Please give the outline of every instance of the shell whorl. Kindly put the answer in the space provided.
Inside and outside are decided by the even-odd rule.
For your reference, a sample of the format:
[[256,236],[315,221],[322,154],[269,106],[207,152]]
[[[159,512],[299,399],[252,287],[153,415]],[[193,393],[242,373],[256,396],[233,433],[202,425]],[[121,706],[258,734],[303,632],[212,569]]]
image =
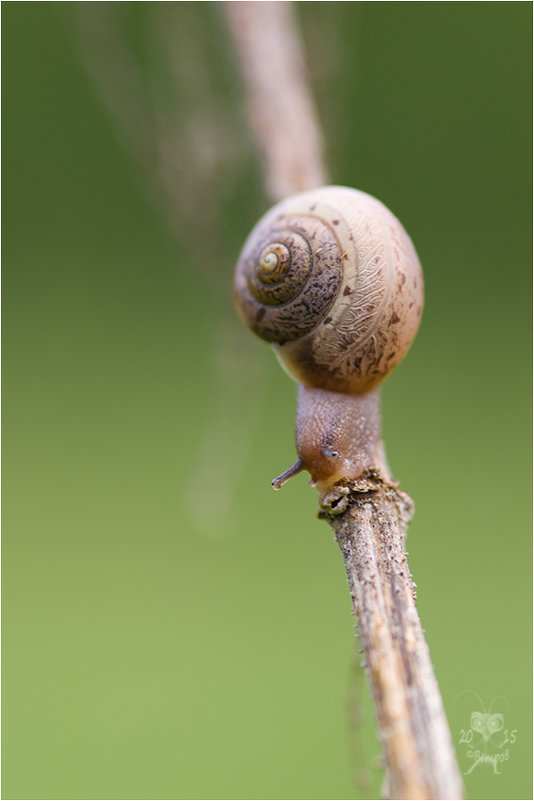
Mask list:
[[423,286],[420,264],[410,239],[397,219],[381,202],[363,192],[343,187],[323,187],[284,200],[264,215],[247,239],[237,266],[235,282],[236,301],[241,315],[249,327],[262,338],[272,343],[285,370],[301,384],[337,392],[358,393],[367,391],[379,382],[405,355],[417,330],[422,310]]
[[298,339],[316,327],[318,319],[326,315],[337,294],[341,279],[341,270],[339,245],[331,229],[321,219],[307,215],[295,214],[260,222],[245,245],[236,278],[236,290],[247,324],[263,339],[280,344]]

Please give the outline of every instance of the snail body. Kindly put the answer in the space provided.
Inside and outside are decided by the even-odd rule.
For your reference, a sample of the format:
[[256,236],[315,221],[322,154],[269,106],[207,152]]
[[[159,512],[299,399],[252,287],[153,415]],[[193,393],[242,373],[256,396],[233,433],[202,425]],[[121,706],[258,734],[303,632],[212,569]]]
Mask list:
[[[246,242],[236,268],[235,293],[237,307],[246,324],[260,337],[272,343],[283,369],[301,385],[298,398],[296,440],[299,461],[272,483],[276,488],[301,469],[309,470],[313,482],[323,490],[342,478],[354,479],[378,460],[375,444],[381,430],[375,388],[404,357],[418,328],[423,306],[423,282],[420,264],[412,242],[397,218],[380,202],[366,193],[345,187],[331,186],[305,192],[279,202],[259,220]],[[369,416],[371,397],[377,412]]]

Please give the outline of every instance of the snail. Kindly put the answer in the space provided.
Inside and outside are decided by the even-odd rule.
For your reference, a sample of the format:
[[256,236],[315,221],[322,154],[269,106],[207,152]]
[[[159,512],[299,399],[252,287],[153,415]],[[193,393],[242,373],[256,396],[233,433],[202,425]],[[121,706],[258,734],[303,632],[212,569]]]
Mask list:
[[247,326],[259,337],[271,343],[284,370],[299,383],[296,428],[297,462],[271,482],[276,490],[302,470],[310,472],[311,483],[324,493],[341,479],[355,480],[367,470],[385,464],[380,433],[378,385],[406,355],[419,325],[423,302],[422,268],[410,238],[396,217],[378,200],[362,191],[340,186],[328,186],[297,194],[278,203],[259,220],[245,243],[236,268],[234,289],[237,310]]

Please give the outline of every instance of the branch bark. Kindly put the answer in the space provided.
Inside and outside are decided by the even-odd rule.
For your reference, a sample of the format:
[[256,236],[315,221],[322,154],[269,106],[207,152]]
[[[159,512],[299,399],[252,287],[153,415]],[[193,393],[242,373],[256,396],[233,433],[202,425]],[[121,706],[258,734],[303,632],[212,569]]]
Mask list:
[[[404,541],[412,510],[412,500],[397,488],[383,459],[378,456],[376,466],[355,482],[340,481],[320,502],[320,516],[332,526],[344,560],[386,762],[387,796],[408,799],[462,799],[462,784],[440,693],[415,603],[414,584],[407,564]],[[289,2],[226,2],[224,6],[244,80],[250,124],[262,157],[267,194],[274,200],[326,183],[328,174],[323,161],[322,140],[305,71],[303,51]],[[377,441],[376,454],[383,453]]]
[[369,471],[357,481],[340,483],[322,502],[320,515],[331,524],[343,556],[385,757],[388,797],[408,799],[462,799],[462,786],[446,717],[420,620],[416,609],[414,586],[406,558],[404,542],[413,507],[411,499],[397,488],[394,481],[377,471]]
[[291,4],[286,2],[224,2],[224,8],[243,76],[250,125],[260,152],[268,195],[274,203],[288,195],[326,184],[327,179],[323,156],[323,142],[313,101],[307,78],[304,56]]

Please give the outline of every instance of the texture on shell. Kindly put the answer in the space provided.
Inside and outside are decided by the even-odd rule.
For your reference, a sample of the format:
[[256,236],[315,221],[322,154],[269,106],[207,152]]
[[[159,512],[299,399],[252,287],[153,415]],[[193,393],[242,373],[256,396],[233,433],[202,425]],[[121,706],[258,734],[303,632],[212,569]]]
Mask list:
[[423,282],[420,264],[411,240],[398,220],[382,203],[365,193],[349,188],[333,186],[309,191],[281,201],[262,217],[246,241],[237,266],[235,281],[236,304],[245,322],[259,336],[272,343],[285,370],[302,385],[347,393],[365,392],[375,385],[398,364],[406,353],[418,328],[423,304]]

